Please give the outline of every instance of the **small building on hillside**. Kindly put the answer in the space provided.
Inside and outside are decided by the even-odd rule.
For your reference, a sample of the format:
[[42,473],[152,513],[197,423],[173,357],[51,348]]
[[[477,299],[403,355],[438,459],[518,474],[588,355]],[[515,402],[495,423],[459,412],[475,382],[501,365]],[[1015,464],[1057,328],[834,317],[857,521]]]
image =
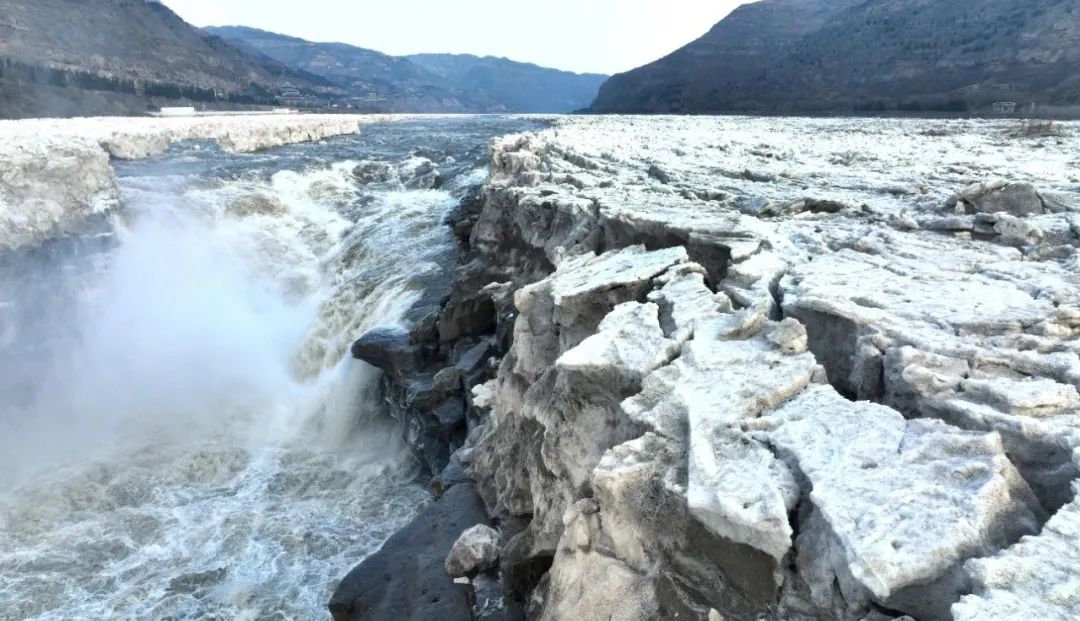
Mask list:
[[301,93],[299,89],[289,84],[287,84],[280,88],[277,99],[282,105],[298,105],[302,104],[306,101],[306,97]]
[[1011,114],[1016,112],[1017,106],[1017,102],[994,102],[992,108],[994,113],[1003,114]]

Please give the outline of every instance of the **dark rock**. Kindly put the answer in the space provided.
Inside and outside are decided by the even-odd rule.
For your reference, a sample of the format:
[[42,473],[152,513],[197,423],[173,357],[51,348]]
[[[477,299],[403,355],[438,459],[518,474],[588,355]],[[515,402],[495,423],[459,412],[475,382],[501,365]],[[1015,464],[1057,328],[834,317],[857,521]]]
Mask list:
[[462,397],[452,397],[443,402],[433,410],[433,414],[443,428],[449,431],[454,430],[465,422],[465,405]]
[[669,184],[672,180],[671,176],[657,165],[654,164],[649,167],[647,175],[663,184]]
[[496,309],[491,297],[478,293],[471,295],[463,295],[459,294],[452,297],[440,315],[438,322],[438,331],[440,340],[445,343],[464,337],[477,336],[494,332],[496,325]]
[[404,175],[406,178],[402,180],[406,188],[414,190],[431,189],[437,189],[442,187],[446,180],[440,171],[437,165],[430,161],[421,164],[412,172],[412,176]]
[[389,164],[377,162],[366,162],[357,166],[353,171],[353,175],[359,182],[364,184],[377,183],[384,183],[390,181],[393,177],[393,171]]
[[467,249],[470,248],[469,242],[473,229],[478,221],[484,206],[484,198],[482,186],[473,186],[467,191],[459,203],[446,218],[446,222],[452,229],[460,244]]
[[531,517],[526,516],[503,515],[499,517],[500,547],[504,547],[519,534],[525,531],[529,526]]
[[1026,183],[1009,183],[1002,181],[990,181],[971,185],[960,192],[949,204],[957,213],[981,213],[985,214],[1004,213],[1015,216],[1035,215],[1044,213],[1044,204],[1034,186]]
[[423,366],[423,348],[414,342],[408,330],[399,326],[384,326],[371,329],[353,344],[351,350],[353,357],[364,361],[377,367],[396,378],[402,378],[415,373]]
[[513,336],[515,324],[518,315],[517,310],[512,302],[507,305],[499,309],[497,316],[497,323],[495,333],[495,344],[497,352],[501,355],[509,351],[513,344]]
[[429,483],[429,488],[435,497],[442,497],[448,490],[456,485],[470,481],[470,475],[468,470],[462,465],[451,458],[450,463],[435,477]]
[[767,172],[760,172],[749,169],[745,169],[742,173],[741,177],[746,180],[754,182],[765,183],[772,183],[776,181],[776,176]]
[[406,527],[392,536],[377,553],[365,560],[345,577],[331,598],[329,608],[335,621],[425,621],[436,619],[443,621],[472,621],[472,608],[467,586],[456,584],[445,572],[443,564],[452,546],[465,530],[477,524],[487,524],[487,516],[472,484],[461,484],[453,487],[439,500],[426,509]]
[[464,428],[449,430],[439,423],[438,419],[427,412],[421,412],[414,408],[404,408],[403,413],[404,421],[404,437],[413,454],[419,461],[426,473],[437,473],[446,467],[456,444],[460,444],[466,431]]
[[486,360],[494,353],[491,344],[487,341],[482,341],[463,352],[455,361],[455,366],[463,375],[467,375],[478,370],[483,368]]
[[462,370],[455,366],[446,367],[434,375],[434,383],[454,389],[460,389],[462,378]]
[[391,393],[397,396],[390,401],[395,405],[395,417],[403,420],[405,437],[407,444],[428,473],[438,473],[447,465],[451,453],[463,444],[467,433],[465,399],[461,392],[462,386],[460,371],[450,366],[435,374],[425,373],[402,379],[389,386]]
[[473,606],[474,621],[524,621],[525,617],[524,607],[520,602],[507,601],[503,596],[501,585],[496,578],[486,574],[481,574],[473,582],[474,601]]
[[438,322],[442,307],[441,303],[433,303],[418,304],[410,308],[404,315],[404,319],[410,326],[409,332],[413,341],[417,343],[432,343],[438,339]]
[[972,231],[974,224],[971,216],[950,216],[926,221],[921,226],[928,230],[949,232],[956,231]]
[[803,211],[807,211],[813,213],[838,213],[848,208],[846,204],[838,201],[823,199],[807,199],[803,201]]
[[533,539],[530,530],[524,530],[513,537],[506,543],[500,553],[500,576],[505,596],[510,600],[524,602],[553,564],[554,555],[533,554]]
[[474,387],[485,382],[492,377],[492,369],[488,363],[492,358],[494,351],[492,344],[485,340],[468,349],[456,360],[455,367],[461,372],[461,380],[468,407],[471,409],[471,392]]
[[453,394],[459,392],[461,388],[459,375],[454,372],[449,373],[441,372],[433,375],[429,374],[417,376],[409,380],[405,386],[405,405],[426,412],[431,412],[440,404]]
[[475,226],[479,219],[479,215],[475,216],[465,216],[454,221],[450,225],[455,236],[458,240],[460,244],[466,248],[469,248],[469,240]]
[[412,151],[412,156],[425,159],[435,162],[442,162],[446,161],[448,154],[444,151],[439,149],[424,147],[418,147]]
[[445,183],[446,179],[440,172],[431,172],[426,174],[416,177],[406,182],[407,189],[440,189]]
[[753,196],[748,197],[740,197],[736,203],[736,208],[742,213],[760,218],[775,217],[784,210],[784,205],[763,197]]

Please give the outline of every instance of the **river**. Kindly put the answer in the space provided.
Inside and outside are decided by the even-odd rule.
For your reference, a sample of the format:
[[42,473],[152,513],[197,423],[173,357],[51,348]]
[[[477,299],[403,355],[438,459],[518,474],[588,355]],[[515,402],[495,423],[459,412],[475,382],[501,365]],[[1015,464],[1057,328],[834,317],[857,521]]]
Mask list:
[[[429,498],[383,402],[376,370],[347,356],[349,343],[371,326],[399,323],[425,279],[449,277],[458,251],[444,219],[466,190],[486,179],[487,144],[493,136],[535,128],[528,121],[478,117],[375,124],[352,136],[247,155],[226,155],[211,144],[183,143],[160,157],[114,164],[122,191],[122,207],[81,234],[0,256],[0,619],[325,619],[325,603],[340,577],[413,517]],[[373,162],[372,171],[392,178],[363,184],[353,173],[358,164]]]

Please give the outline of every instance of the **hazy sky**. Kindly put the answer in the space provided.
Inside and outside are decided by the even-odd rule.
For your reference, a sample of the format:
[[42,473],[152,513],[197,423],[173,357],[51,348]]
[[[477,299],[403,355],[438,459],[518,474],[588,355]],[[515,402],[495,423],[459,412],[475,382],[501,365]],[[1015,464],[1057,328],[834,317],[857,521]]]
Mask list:
[[246,25],[318,41],[340,41],[396,55],[425,52],[465,53],[501,56],[567,70],[609,73],[624,71],[655,60],[702,35],[743,0],[492,0],[163,0],[166,4],[193,25]]

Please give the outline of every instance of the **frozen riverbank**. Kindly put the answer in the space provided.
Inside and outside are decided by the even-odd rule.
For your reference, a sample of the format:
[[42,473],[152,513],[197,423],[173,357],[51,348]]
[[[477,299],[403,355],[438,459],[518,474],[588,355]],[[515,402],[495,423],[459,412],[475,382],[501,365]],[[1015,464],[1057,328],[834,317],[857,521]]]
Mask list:
[[[498,568],[475,579],[477,619],[522,612],[546,619],[666,618],[883,619],[907,613],[923,621],[956,618],[1024,619],[1031,606],[1044,618],[1074,618],[1080,577],[1068,568],[1080,555],[1067,536],[1073,527],[1080,375],[1080,189],[1077,127],[1065,124],[1055,136],[1022,136],[1008,123],[908,119],[566,118],[549,130],[496,141],[489,184],[468,223],[471,256],[447,305],[434,309],[433,334],[373,332],[354,345],[354,353],[386,369],[404,395],[398,405],[412,421],[437,420],[439,412],[464,407],[471,432],[433,484],[438,491],[472,480],[499,531]],[[366,609],[418,620],[446,610],[418,600],[400,609],[402,584],[429,584],[424,568],[404,568],[395,581],[373,587],[362,564],[331,602],[337,619],[361,619]],[[486,363],[453,354],[478,348]]]
[[189,140],[212,140],[226,153],[247,153],[280,146],[313,141],[355,133],[360,125],[404,117],[344,115],[281,115],[277,116],[237,116],[182,118],[91,118],[0,121],[0,249],[10,249],[38,242],[56,235],[74,232],[89,218],[106,212],[117,204],[119,197],[115,177],[109,164],[110,158],[135,159],[163,153],[170,145]]
[[[79,354],[56,378],[82,377],[87,392],[102,384],[90,369],[155,370],[167,360],[176,379],[195,368],[233,399],[232,378],[260,388],[306,383],[338,365],[353,337],[352,355],[378,366],[396,425],[375,441],[403,437],[442,500],[427,506],[416,487],[401,498],[422,515],[345,579],[330,603],[337,619],[520,618],[653,618],[816,620],[1075,618],[1079,613],[1076,541],[1080,436],[1080,126],[1064,123],[1045,136],[1002,122],[840,119],[595,117],[560,119],[549,129],[494,139],[486,188],[465,192],[481,180],[481,145],[492,135],[467,123],[419,127],[432,145],[386,131],[357,151],[295,149],[299,170],[281,169],[275,157],[243,156],[214,169],[215,182],[168,197],[179,170],[209,155],[196,147],[122,190],[169,226],[128,240],[120,289],[83,289],[79,269],[96,269],[82,257],[55,266],[54,276],[91,301],[152,300],[144,315],[91,312],[92,353],[133,350],[163,334],[181,334],[153,365]],[[2,187],[93,212],[110,208],[85,198],[117,192],[110,158],[156,151],[159,132],[128,141],[90,132],[84,143],[93,165],[45,149],[28,176],[55,181],[21,189],[17,176]],[[142,580],[169,592],[169,610],[208,609],[237,576],[228,558],[243,546]],[[239,580],[282,580],[317,565],[322,583],[368,553],[398,520],[385,520],[360,551],[339,548],[350,527],[340,522],[286,573],[259,555]],[[212,467],[204,497],[217,502],[218,475],[254,497],[307,470],[305,453],[281,460],[271,451]],[[253,539],[278,538],[314,493],[319,515],[335,506],[333,488],[355,500],[350,467],[334,467],[332,480],[299,477],[300,504],[272,503],[283,528]],[[121,513],[146,496],[127,492],[160,485],[153,477],[133,482],[118,469],[103,472],[101,505]],[[331,433],[361,406],[346,402],[330,422],[319,399],[291,451]],[[54,289],[35,275],[14,298],[0,299],[0,316],[40,320],[30,301]],[[35,611],[53,550],[40,548],[40,562],[8,585]],[[258,149],[259,139],[213,133],[164,133]],[[21,549],[36,546],[38,513],[25,509],[17,535]],[[8,229],[40,239],[66,227],[42,209],[43,225]],[[116,545],[129,576],[147,569],[138,546]],[[0,345],[38,347],[37,333],[0,330]],[[65,503],[84,486],[75,478],[45,491]],[[233,360],[278,360],[269,373],[257,365],[235,378]],[[440,564],[453,548],[452,571],[475,576],[469,587],[454,583]],[[34,377],[19,351],[3,379]],[[224,297],[213,304],[175,305],[206,290]],[[132,590],[120,606],[145,611],[146,592]],[[453,545],[485,512],[496,533],[482,529]],[[100,583],[91,603],[107,611],[110,583]],[[229,590],[244,611],[271,605]],[[207,364],[204,346],[243,349],[235,358],[215,353]],[[297,347],[267,348],[284,327]],[[302,607],[313,611],[326,590],[308,589]],[[51,144],[27,125],[20,144]],[[243,398],[237,424],[258,420]],[[43,330],[67,354],[66,332]],[[268,389],[266,407],[291,403]],[[221,324],[237,310],[255,319]],[[459,257],[452,233],[469,252]],[[181,323],[162,331],[161,318]]]

